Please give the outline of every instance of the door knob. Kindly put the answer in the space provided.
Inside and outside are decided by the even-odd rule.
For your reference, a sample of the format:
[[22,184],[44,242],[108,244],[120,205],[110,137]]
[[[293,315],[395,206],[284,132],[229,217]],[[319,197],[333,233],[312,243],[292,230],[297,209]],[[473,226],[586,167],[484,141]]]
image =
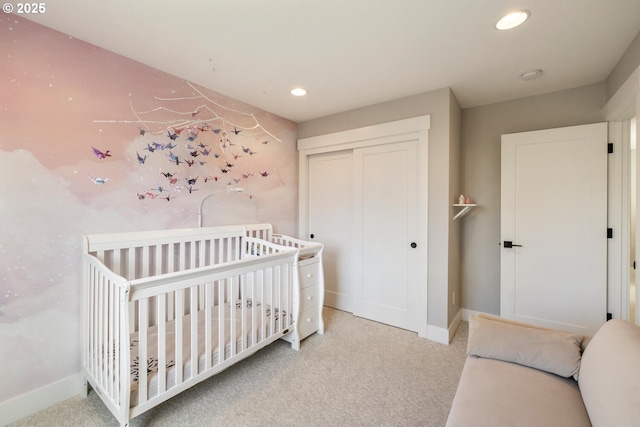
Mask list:
[[523,246],[519,244],[515,244],[511,241],[504,241],[503,246],[504,248],[521,247]]
[[311,235],[310,233],[310,238],[313,239],[315,237],[313,233]]
[[417,243],[413,242],[410,244],[411,248],[415,248],[414,249],[417,247]]

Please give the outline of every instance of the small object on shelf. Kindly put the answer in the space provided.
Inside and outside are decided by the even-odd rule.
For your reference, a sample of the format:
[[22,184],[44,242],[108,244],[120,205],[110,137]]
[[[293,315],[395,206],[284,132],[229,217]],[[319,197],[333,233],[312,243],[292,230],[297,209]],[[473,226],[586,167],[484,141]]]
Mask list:
[[464,201],[464,204],[468,204],[466,205],[472,204],[472,200],[468,197],[466,197]]
[[461,204],[465,204],[465,196],[462,194],[461,193],[458,199],[458,203]]

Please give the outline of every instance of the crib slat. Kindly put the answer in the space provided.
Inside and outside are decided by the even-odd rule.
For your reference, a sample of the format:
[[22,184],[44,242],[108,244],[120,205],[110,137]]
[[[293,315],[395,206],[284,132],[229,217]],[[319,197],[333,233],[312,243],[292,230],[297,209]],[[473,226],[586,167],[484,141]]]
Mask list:
[[103,367],[105,366],[104,361],[105,342],[104,337],[104,323],[106,314],[104,310],[104,296],[105,278],[101,275],[98,292],[98,314],[97,335],[97,339],[99,344],[98,355],[98,374],[100,382],[104,385],[105,377]]
[[[285,325],[284,321],[285,315],[285,310],[288,314],[288,309],[285,304],[284,297],[285,292],[281,286],[276,286],[277,298],[277,307],[279,307],[278,319],[276,321],[276,329],[279,331],[285,329]],[[278,283],[286,283],[288,278],[286,265],[283,264],[279,266],[279,270]]]
[[205,335],[205,364],[204,369],[207,370],[211,368],[212,364],[212,358],[213,354],[212,349],[212,316],[213,294],[213,283],[210,282],[205,284],[205,308],[204,312],[205,318],[204,323],[205,327],[204,331]]
[[266,302],[268,286],[270,276],[267,268],[263,273],[264,276],[262,285],[260,298],[261,304],[260,316],[261,316],[259,340],[258,342],[263,340],[266,336],[266,326],[268,320],[266,314]]
[[222,261],[229,261],[234,259],[233,254],[233,242],[232,238],[227,238],[226,240],[225,238],[226,246],[226,258]]
[[[155,276],[159,274],[158,267],[156,260],[156,254],[159,250],[158,245],[150,245],[146,247],[146,255],[143,255],[144,261],[147,267],[145,274],[145,277],[151,277]],[[157,315],[157,311],[158,297],[155,296],[149,299],[149,326],[157,324],[158,320]]]
[[162,295],[158,297],[157,306],[157,310],[158,346],[158,382],[157,380],[158,388],[158,395],[161,395],[166,389],[166,327],[167,316],[166,309],[167,302],[166,297],[168,295]]
[[237,354],[236,337],[237,330],[236,325],[237,302],[240,302],[242,307],[245,303],[239,300],[235,291],[235,277],[230,277],[228,281],[230,304],[229,326],[228,327],[230,332],[229,334],[230,358],[232,358]]
[[[258,321],[257,311],[258,293],[257,295],[259,285],[258,280],[258,273],[254,271],[249,273],[251,288],[251,301],[253,301],[253,304],[251,304],[251,344],[255,344],[258,337],[258,333],[257,329]],[[246,345],[249,345],[248,341]]]
[[139,360],[138,371],[139,375],[138,390],[138,403],[145,403],[148,399],[148,384],[147,379],[148,375],[147,371],[148,357],[148,342],[147,338],[148,328],[148,317],[149,313],[148,308],[148,300],[147,298],[138,301],[138,352]]
[[167,247],[167,256],[166,267],[166,272],[171,272],[175,271],[175,260],[176,248],[177,244],[168,244]]
[[95,325],[96,319],[98,312],[96,304],[96,284],[98,279],[97,270],[93,264],[90,264],[91,277],[88,291],[89,297],[87,319],[87,327],[88,335],[87,339],[88,343],[88,356],[89,358],[88,363],[90,372],[95,376],[96,368],[96,337],[97,337]]
[[[116,401],[120,401],[121,379],[121,370],[126,368],[120,366],[121,356],[121,352],[126,350],[122,347],[129,344],[129,336],[120,334],[122,330],[121,319],[122,314],[121,309],[123,303],[121,302],[122,298],[121,294],[122,290],[114,282],[114,290],[117,299],[112,311],[114,320],[114,330],[117,335],[114,344],[114,376],[112,381],[114,385],[113,395]],[[129,373],[128,368],[126,373]]]
[[183,354],[182,350],[183,346],[183,339],[181,331],[183,330],[183,323],[184,305],[183,290],[175,291],[175,310],[176,314],[175,321],[175,362],[176,366],[175,373],[175,382],[176,386],[183,382]]
[[114,250],[105,251],[104,257],[103,259],[109,263],[105,264],[113,271],[120,275],[124,275],[124,270],[122,265],[121,254],[121,249],[112,249]]
[[164,247],[166,245],[159,244],[155,246],[155,258],[154,262],[155,270],[155,274],[161,274],[165,272],[164,253],[163,255]]
[[103,353],[104,345],[102,332],[104,316],[105,316],[103,304],[103,290],[105,278],[100,275],[97,292],[97,298],[98,316],[96,324],[96,341],[97,375],[100,383],[104,384],[104,374],[102,369],[103,363]]
[[107,317],[108,327],[108,332],[107,343],[108,341],[107,354],[106,372],[108,380],[106,389],[109,395],[112,395],[114,391],[114,387],[117,383],[115,375],[116,375],[115,368],[115,349],[117,333],[115,329],[115,322],[114,309],[119,299],[117,296],[115,287],[111,281],[109,281],[108,286],[106,290],[108,294],[108,304],[107,309],[109,313]]
[[122,254],[124,265],[125,271],[123,275],[128,278],[137,278],[135,272],[136,274],[136,248],[129,248],[121,251],[125,253]]
[[198,329],[198,297],[197,299],[198,289],[197,285],[190,288],[191,294],[190,308],[191,328],[191,377],[193,377],[199,373],[198,364],[199,366],[198,347],[199,342]]
[[[156,253],[156,262],[158,266],[157,270],[159,274],[164,274],[169,272],[169,265],[172,265],[173,254],[174,253],[170,250],[171,246],[167,244],[163,244],[158,246],[158,253]],[[165,294],[166,300],[166,310],[167,308],[166,321],[174,319],[175,315],[174,310],[174,297],[173,293]]]
[[253,303],[251,309],[252,310],[251,315],[252,320],[251,335],[251,344],[255,345],[257,341],[257,333],[258,311],[257,303],[258,301],[257,290],[260,285],[260,272],[252,272],[251,274],[253,278],[252,283],[252,287],[251,296]]
[[188,251],[187,266],[191,269],[196,267],[196,240],[192,240],[187,243],[188,247]]
[[248,285],[249,274],[244,273],[240,278],[240,282],[239,284],[240,290],[242,303],[241,320],[241,336],[240,343],[241,351],[245,351],[247,348],[247,335],[248,331],[247,326],[247,320],[248,310],[247,303],[249,300]]
[[219,264],[219,241],[216,239],[212,239],[210,243],[210,258],[212,265]]
[[275,303],[275,294],[276,290],[273,285],[276,281],[278,267],[272,267],[270,273],[271,279],[268,298],[270,309],[270,315],[268,321],[268,333],[265,337],[273,335],[275,332],[275,321],[276,315],[275,311],[278,307]]
[[187,246],[186,242],[181,242],[178,244],[180,253],[179,260],[179,271],[182,271],[186,269],[187,263],[187,257],[188,255],[187,250]]
[[226,303],[224,293],[225,289],[225,280],[221,280],[218,284],[218,363],[222,363],[225,359],[225,317],[224,312]]

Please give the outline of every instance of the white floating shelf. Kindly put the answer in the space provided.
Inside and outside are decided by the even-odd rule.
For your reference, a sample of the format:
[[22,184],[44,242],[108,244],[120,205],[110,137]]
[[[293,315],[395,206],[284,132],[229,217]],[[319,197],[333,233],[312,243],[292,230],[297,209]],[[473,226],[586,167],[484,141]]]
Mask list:
[[454,207],[461,208],[454,216],[453,219],[456,220],[460,218],[470,211],[469,210],[478,205],[474,204],[453,204]]

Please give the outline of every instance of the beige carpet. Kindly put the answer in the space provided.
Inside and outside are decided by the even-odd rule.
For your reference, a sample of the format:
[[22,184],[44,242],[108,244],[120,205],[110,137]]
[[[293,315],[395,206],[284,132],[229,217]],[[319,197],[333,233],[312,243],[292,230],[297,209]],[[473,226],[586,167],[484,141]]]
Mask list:
[[[355,317],[349,313],[327,308],[325,312],[326,331],[324,335],[315,334],[303,341],[300,351],[296,352],[285,341],[278,341],[253,356],[138,417],[131,421],[131,427],[154,426],[444,426],[464,362],[469,324],[462,323],[452,343],[448,346],[421,339],[414,333]],[[88,398],[75,397],[15,423],[10,426],[118,426],[117,422],[93,391]]]

